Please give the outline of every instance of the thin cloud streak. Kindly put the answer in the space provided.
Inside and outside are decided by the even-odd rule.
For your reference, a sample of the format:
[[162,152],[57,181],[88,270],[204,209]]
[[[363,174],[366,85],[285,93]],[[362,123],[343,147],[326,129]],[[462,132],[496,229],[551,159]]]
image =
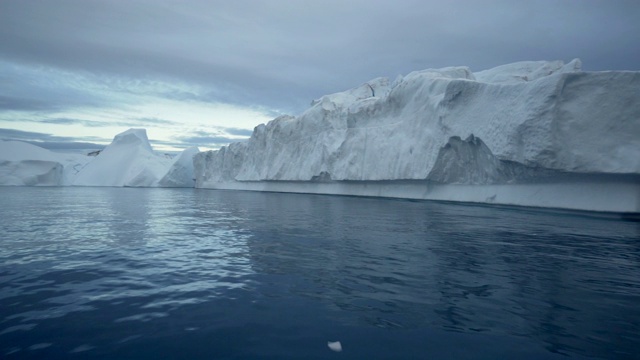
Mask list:
[[250,137],[252,135],[253,131],[253,130],[244,129],[234,128],[225,128],[224,130],[227,134],[231,135],[240,136]]
[[192,146],[203,146],[209,148],[217,148],[228,145],[233,142],[241,141],[250,137],[253,131],[244,129],[232,128],[223,128],[219,127],[212,131],[195,131],[189,134],[182,136],[174,137],[175,140],[181,143],[188,144]]
[[85,151],[98,150],[104,149],[106,145],[87,142],[71,141],[58,142],[44,141],[25,141],[25,142],[50,150],[54,151],[59,150],[63,150],[66,152],[70,150],[81,150]]
[[56,136],[49,134],[36,132],[15,130],[11,129],[0,129],[0,139],[5,140],[18,139],[16,140],[43,141],[72,141],[73,137]]
[[86,127],[91,127],[95,128],[102,127],[138,127],[168,125],[179,125],[179,122],[153,118],[132,118],[128,121],[103,121],[79,119],[67,118],[49,118],[46,117],[42,118],[33,118],[31,119],[25,118],[3,119],[7,122],[20,122],[62,125],[80,125]]
[[24,131],[9,129],[4,129],[0,128],[0,140],[11,141],[23,141],[43,148],[52,150],[59,149],[102,149],[107,145],[88,142],[78,142],[74,137],[56,136],[51,134],[36,132]]

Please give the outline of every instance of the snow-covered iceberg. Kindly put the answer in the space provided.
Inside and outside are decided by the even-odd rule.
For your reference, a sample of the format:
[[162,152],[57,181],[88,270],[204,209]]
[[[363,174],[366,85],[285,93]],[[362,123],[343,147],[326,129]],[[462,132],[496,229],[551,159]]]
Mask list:
[[152,149],[144,129],[130,129],[115,136],[114,140],[92,161],[85,166],[76,177],[72,184],[82,186],[120,186],[147,187],[152,186],[160,180],[170,166],[171,159],[156,155]]
[[27,186],[58,186],[70,184],[73,178],[86,163],[90,161],[89,157],[77,154],[57,153],[24,142],[16,141],[0,141],[0,185]]
[[111,144],[95,156],[53,152],[27,143],[15,141],[0,141],[0,185],[35,186],[81,186],[176,187],[194,187],[193,164],[193,155],[198,152],[198,148],[190,148],[184,151],[174,159],[154,153],[144,129],[130,129],[115,136]]
[[249,140],[194,156],[196,187],[205,188],[321,193],[445,200],[622,212],[640,212],[640,72],[583,72],[577,59],[566,64],[559,62],[519,62],[476,73],[465,67],[456,67],[418,71],[392,81],[381,77],[345,92],[328,95],[312,102],[311,107],[298,117],[284,116],[256,127]]

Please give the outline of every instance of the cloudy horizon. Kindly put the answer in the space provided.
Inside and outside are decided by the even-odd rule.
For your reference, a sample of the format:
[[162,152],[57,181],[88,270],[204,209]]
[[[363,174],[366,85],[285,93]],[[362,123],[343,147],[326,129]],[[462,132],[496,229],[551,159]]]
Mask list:
[[132,127],[145,127],[155,149],[177,150],[192,146],[210,150],[248,137],[254,127],[282,114],[300,115],[312,100],[326,94],[346,90],[383,75],[392,78],[415,70],[468,65],[474,72],[516,61],[582,59],[584,71],[640,70],[638,39],[640,35],[640,6],[634,1],[460,1],[445,2],[406,0],[394,2],[336,1],[164,1],[160,3],[150,0],[116,1],[50,1],[2,1],[0,9],[0,139],[28,141],[52,149],[104,146],[118,133]]

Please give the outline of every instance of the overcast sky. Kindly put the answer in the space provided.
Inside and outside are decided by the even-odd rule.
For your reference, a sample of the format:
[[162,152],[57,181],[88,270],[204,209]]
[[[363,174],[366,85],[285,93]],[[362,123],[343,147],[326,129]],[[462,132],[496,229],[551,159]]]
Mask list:
[[565,60],[581,58],[584,70],[640,70],[640,2],[616,0],[594,1],[549,0],[505,1],[345,0],[231,1],[83,0],[1,0],[0,5],[0,139],[38,141],[47,148],[73,147],[86,148],[96,144],[106,144],[118,133],[132,127],[145,127],[155,149],[180,149],[194,145],[210,150],[250,135],[252,128],[281,114],[300,115],[316,97],[351,88],[379,76],[395,77],[416,70],[460,65],[469,66],[474,72],[522,60]]

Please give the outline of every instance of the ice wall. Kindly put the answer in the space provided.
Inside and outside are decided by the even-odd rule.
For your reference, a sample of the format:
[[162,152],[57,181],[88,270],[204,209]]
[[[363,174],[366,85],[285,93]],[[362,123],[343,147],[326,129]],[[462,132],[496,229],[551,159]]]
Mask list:
[[[503,185],[544,181],[546,185],[559,181],[572,183],[563,173],[620,175],[632,183],[640,171],[640,72],[581,72],[579,59],[566,64],[559,62],[524,62],[506,65],[474,74],[466,67],[457,67],[414,72],[393,82],[380,78],[348,91],[325,96],[312,102],[312,106],[298,117],[284,116],[257,127],[248,141],[222,148],[218,151],[197,154],[195,160],[196,186],[207,188],[256,188],[255,182],[275,182],[360,181],[428,181],[438,184]],[[633,198],[637,208],[637,195],[628,194]],[[448,145],[450,154],[441,153]]]

